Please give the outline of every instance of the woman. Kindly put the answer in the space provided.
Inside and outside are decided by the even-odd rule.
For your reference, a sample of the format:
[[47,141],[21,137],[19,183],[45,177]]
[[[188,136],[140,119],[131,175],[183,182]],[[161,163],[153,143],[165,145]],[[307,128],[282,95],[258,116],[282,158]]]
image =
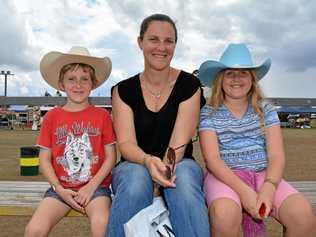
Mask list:
[[[120,83],[113,89],[112,98],[114,126],[117,136],[118,146],[122,155],[122,162],[114,169],[112,187],[115,194],[111,210],[108,231],[108,237],[117,237],[124,236],[123,225],[140,210],[152,204],[153,200],[154,183],[162,187],[163,194],[170,213],[170,219],[176,236],[205,237],[210,237],[207,211],[202,190],[203,175],[200,166],[193,160],[191,139],[194,135],[198,122],[200,108],[204,103],[199,81],[190,74],[170,66],[177,40],[177,30],[174,23],[167,15],[155,14],[146,18],[142,23],[138,40],[138,44],[144,55],[144,71]],[[166,155],[168,147],[176,148],[176,168],[167,165],[167,159]],[[176,173],[170,177],[165,173],[169,170]]]

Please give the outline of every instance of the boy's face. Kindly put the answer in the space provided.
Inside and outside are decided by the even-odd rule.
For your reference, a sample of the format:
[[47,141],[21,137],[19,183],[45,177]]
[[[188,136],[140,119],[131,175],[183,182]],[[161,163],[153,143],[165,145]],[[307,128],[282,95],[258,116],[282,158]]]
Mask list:
[[85,103],[88,102],[88,98],[92,89],[93,85],[92,80],[90,74],[88,70],[84,70],[82,67],[78,67],[73,70],[69,70],[64,74],[64,78],[63,79],[60,83],[60,88],[65,91],[69,100],[74,103],[79,104]]

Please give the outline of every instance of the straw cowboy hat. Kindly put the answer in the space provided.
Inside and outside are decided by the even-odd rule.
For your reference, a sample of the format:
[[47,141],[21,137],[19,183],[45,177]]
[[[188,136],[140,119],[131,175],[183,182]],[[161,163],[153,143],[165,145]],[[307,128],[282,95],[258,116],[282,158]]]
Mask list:
[[57,90],[61,90],[58,84],[60,71],[62,67],[68,64],[76,63],[80,63],[89,65],[94,68],[97,81],[94,89],[98,87],[104,83],[104,82],[109,76],[111,72],[112,66],[110,58],[107,57],[101,58],[91,56],[88,50],[83,47],[76,46],[72,47],[68,53],[64,53],[53,51],[46,54],[42,59],[40,63],[40,71],[42,75],[46,82]]
[[258,81],[259,80],[264,77],[269,70],[271,65],[271,59],[266,59],[261,65],[257,65],[253,64],[252,58],[249,50],[245,44],[241,43],[242,44],[231,44],[226,48],[221,57],[219,61],[209,60],[202,63],[199,69],[199,78],[203,85],[207,86],[211,86],[216,78],[217,74],[221,71],[227,69],[253,69],[256,73]]

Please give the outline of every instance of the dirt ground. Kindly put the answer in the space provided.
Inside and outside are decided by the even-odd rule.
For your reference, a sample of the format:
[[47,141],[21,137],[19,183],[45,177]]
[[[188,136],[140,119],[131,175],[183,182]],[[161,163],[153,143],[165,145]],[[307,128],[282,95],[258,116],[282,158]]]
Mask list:
[[[288,180],[316,180],[316,129],[283,129],[285,147],[287,162],[284,177]],[[43,175],[33,176],[20,176],[19,157],[20,159],[20,147],[34,145],[36,140],[37,132],[26,130],[0,130],[0,180],[19,180],[27,181],[44,180]],[[90,235],[89,224],[87,218],[81,217],[69,217],[63,219],[53,230],[50,236],[55,237],[74,236],[81,237]],[[23,236],[24,228],[30,217],[0,217],[0,237],[16,237]],[[268,232],[268,236],[275,237],[282,236],[282,229],[280,225],[274,221],[269,219]],[[200,153],[199,145],[195,143],[195,157],[204,168]]]

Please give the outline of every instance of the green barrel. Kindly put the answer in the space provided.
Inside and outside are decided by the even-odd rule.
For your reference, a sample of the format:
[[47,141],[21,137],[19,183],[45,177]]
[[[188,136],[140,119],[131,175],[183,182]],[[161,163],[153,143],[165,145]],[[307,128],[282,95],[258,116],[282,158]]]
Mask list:
[[20,156],[21,154],[20,161],[20,175],[23,176],[34,176],[39,174],[39,150],[38,148],[34,146],[29,146],[31,147],[21,147],[20,150]]

